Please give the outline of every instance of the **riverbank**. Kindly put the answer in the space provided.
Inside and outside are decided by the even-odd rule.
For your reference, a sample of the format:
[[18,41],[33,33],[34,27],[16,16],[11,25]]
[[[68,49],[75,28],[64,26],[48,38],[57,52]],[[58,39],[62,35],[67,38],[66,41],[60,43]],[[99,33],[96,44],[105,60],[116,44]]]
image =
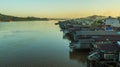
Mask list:
[[90,49],[90,53],[89,53],[87,58],[86,56],[88,62],[87,63],[87,67],[95,67],[93,66],[98,67],[98,66],[102,67],[106,67],[113,66],[113,67],[117,66],[119,67],[120,55],[119,57],[120,53],[120,38],[119,40],[120,36],[119,32],[120,30],[120,25],[119,21],[120,22],[117,18],[108,17],[106,18],[101,20],[97,20],[100,22],[94,21],[96,22],[92,22],[89,24],[88,25],[86,20],[86,22],[80,20],[78,21],[74,19],[74,22],[73,20],[61,21],[58,22],[59,26],[63,32],[64,36],[64,38],[68,38],[66,39],[70,40],[70,44],[69,45],[71,49],[76,50],[81,50]]

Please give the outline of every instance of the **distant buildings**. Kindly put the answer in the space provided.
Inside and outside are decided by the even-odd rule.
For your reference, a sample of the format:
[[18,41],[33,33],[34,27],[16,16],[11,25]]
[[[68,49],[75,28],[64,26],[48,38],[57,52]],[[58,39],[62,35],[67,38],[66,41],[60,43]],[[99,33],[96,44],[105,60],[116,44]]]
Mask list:
[[120,21],[116,18],[109,17],[105,19],[104,23],[105,27],[105,31],[111,31],[116,30],[116,28],[120,27]]
[[115,27],[120,27],[120,24],[118,19],[116,18],[109,17],[105,19],[105,25],[109,25]]

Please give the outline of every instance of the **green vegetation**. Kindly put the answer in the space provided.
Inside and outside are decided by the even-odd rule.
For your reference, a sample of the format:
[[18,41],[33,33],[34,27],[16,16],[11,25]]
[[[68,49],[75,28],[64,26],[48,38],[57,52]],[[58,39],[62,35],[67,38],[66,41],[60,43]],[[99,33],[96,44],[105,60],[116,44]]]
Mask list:
[[99,20],[95,21],[90,25],[94,26],[98,26],[104,23],[104,21],[102,20]]
[[0,21],[31,21],[44,20],[50,20],[47,18],[43,18],[31,17],[20,17],[12,16],[1,14],[0,15]]

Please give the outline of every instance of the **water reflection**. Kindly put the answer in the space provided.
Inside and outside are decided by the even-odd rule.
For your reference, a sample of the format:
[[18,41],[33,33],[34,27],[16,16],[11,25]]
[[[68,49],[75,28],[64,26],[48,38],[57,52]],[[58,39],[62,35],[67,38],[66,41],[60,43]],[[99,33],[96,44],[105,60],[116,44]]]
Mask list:
[[80,63],[86,63],[86,58],[88,54],[88,52],[83,52],[79,51],[75,50],[77,51],[70,51],[69,54],[71,60],[75,60],[79,62]]
[[76,43],[78,42],[74,41],[73,37],[68,33],[64,33],[63,31],[63,39],[66,39],[70,41],[69,46],[70,47],[69,56],[70,60],[76,61],[77,62],[84,67],[86,67],[87,58],[89,51],[89,49],[84,49],[86,50],[82,49],[77,49],[71,48],[71,43]]
[[60,30],[59,26],[53,25],[58,21],[36,21],[28,22],[24,21],[22,22],[4,23],[1,22],[0,25],[0,54],[1,52],[0,59],[0,67],[83,67],[85,66],[83,58],[82,58],[84,54],[80,54],[73,51],[74,52],[69,52],[70,50],[69,46],[65,44],[69,44],[69,41],[62,38],[63,34]]

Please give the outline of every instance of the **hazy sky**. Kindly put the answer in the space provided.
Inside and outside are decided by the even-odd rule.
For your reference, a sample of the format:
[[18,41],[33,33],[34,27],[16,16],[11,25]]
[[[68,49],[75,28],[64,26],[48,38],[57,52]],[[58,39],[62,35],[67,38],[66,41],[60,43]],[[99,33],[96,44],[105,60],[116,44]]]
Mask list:
[[0,0],[0,13],[11,15],[20,16],[28,16],[45,17],[52,17],[63,18],[61,17],[66,18],[72,18],[88,16],[93,15],[101,15],[110,16],[108,15],[115,16],[119,16],[120,14],[120,0]]

